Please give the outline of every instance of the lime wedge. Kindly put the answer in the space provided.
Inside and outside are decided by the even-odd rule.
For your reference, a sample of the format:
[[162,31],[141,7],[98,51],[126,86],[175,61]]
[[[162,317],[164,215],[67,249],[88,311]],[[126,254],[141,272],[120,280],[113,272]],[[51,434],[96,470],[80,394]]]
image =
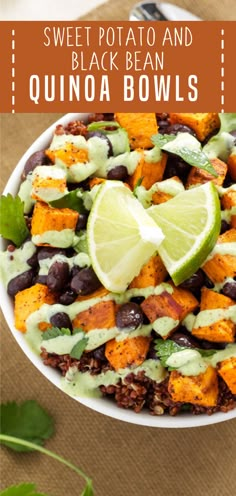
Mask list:
[[119,293],[125,291],[128,285],[136,275],[138,275],[142,267],[149,259],[157,249],[164,237],[161,230],[128,188],[120,181],[111,181],[107,180],[100,187],[95,199],[89,216],[87,228],[88,244],[89,253],[94,271],[103,285],[110,291]]
[[191,276],[203,263],[213,248],[217,240],[220,230],[221,221],[219,197],[214,184],[210,181],[202,185],[188,190],[181,193],[172,199],[162,204],[150,207],[147,211],[157,224],[162,230],[165,236],[164,240],[158,249],[158,251],[171,277],[176,285],[179,284]]

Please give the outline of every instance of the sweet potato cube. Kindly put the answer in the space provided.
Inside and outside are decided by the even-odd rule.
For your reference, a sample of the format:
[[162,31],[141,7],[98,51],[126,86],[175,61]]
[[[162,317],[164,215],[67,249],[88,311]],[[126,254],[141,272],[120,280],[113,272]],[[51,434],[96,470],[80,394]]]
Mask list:
[[235,145],[232,152],[228,158],[228,163],[227,161],[228,166],[228,170],[231,177],[233,181],[236,181],[236,147]]
[[235,213],[231,213],[231,220],[230,222],[232,227],[236,228],[236,190],[232,190],[228,190],[223,196],[222,195],[221,202],[223,209],[230,210],[234,207]]
[[[158,189],[153,193],[152,198],[152,203],[155,204],[160,204],[165,202],[173,198],[173,195],[166,191],[165,190],[165,184],[170,181],[169,180],[169,179],[165,180],[160,183],[160,190],[158,184]],[[170,179],[172,180],[173,180],[180,184],[180,186],[182,186],[184,192],[184,187],[182,182],[179,178],[178,176],[174,176]]]
[[125,128],[128,134],[131,149],[141,148],[145,149],[152,148],[153,144],[150,139],[152,135],[156,134],[158,130],[157,122],[155,113],[116,113],[115,118],[121,127]]
[[73,143],[67,142],[62,148],[55,150],[48,149],[44,152],[50,159],[52,163],[55,163],[56,159],[58,159],[62,161],[68,167],[69,167],[77,163],[86,163],[89,161],[88,154],[88,150],[86,149],[78,149]]
[[227,172],[227,164],[216,157],[215,159],[210,159],[210,161],[213,167],[218,175],[218,177],[215,177],[211,174],[204,170],[197,167],[192,167],[187,179],[186,188],[188,188],[191,186],[199,184],[203,184],[209,181],[211,181],[217,185],[222,186],[223,183],[225,179]]
[[195,131],[197,137],[200,141],[204,141],[207,136],[215,130],[220,128],[220,122],[219,118],[218,113],[170,113],[169,116],[171,124],[180,123],[188,126]]
[[128,367],[136,367],[142,364],[146,357],[149,347],[150,341],[150,337],[140,336],[136,336],[138,337],[128,338],[121,341],[111,340],[106,343],[105,351],[105,355],[107,359],[112,366],[115,370],[122,369]]
[[218,381],[216,369],[210,366],[204,372],[196,376],[184,376],[177,371],[171,371],[168,384],[168,391],[173,401],[178,402],[189,403],[206,407],[213,407],[217,404],[218,392]]
[[198,300],[194,297],[190,291],[185,290],[181,288],[175,288],[172,294],[164,290],[160,295],[151,295],[142,302],[141,307],[144,313],[152,323],[157,319],[161,317],[169,317],[179,322],[178,324],[171,329],[168,334],[161,336],[166,340],[172,332],[177,328],[182,319],[184,319],[187,314],[195,310],[198,306]]
[[106,179],[98,177],[94,177],[90,179],[89,180],[89,186],[91,190],[94,186],[101,185],[104,181],[105,183]]
[[[39,166],[33,171],[32,186],[32,191],[31,196],[33,199],[40,200],[44,201],[45,191],[46,189],[47,200],[50,200],[52,192],[55,197],[55,192],[57,193],[57,197],[60,197],[67,192],[66,181],[66,175],[65,171],[54,166]],[[51,199],[55,199],[53,195]]]
[[94,329],[108,329],[116,326],[115,320],[115,311],[116,307],[114,301],[109,300],[107,301],[102,301],[81,312],[77,314],[72,323],[73,328],[82,328],[84,332],[88,332]]
[[[234,342],[234,338],[236,330],[236,325],[229,319],[221,319],[211,324],[206,326],[197,327],[197,326],[192,329],[192,334],[198,338],[203,339],[214,342]],[[217,293],[203,286],[201,294],[200,311],[219,309],[228,309],[231,305],[235,305],[235,301],[228,297],[222,294]],[[197,319],[196,317],[195,326],[197,323]]]
[[[226,254],[215,253],[202,267],[203,271],[206,273],[210,280],[214,283],[222,282],[228,277],[232,277],[232,278],[236,276],[236,258],[234,255]],[[217,241],[217,245],[223,243],[236,243],[236,229],[233,228],[220,235]]]
[[167,275],[167,271],[159,255],[153,255],[150,259],[142,268],[138,276],[136,276],[130,284],[128,288],[143,288],[151,286],[156,286],[164,281]]
[[37,235],[43,234],[44,232],[52,230],[57,231],[61,231],[65,229],[70,229],[75,230],[76,224],[78,220],[79,213],[74,210],[67,208],[53,208],[46,204],[41,202],[36,202],[34,209],[32,218],[31,231],[32,236]]
[[[51,293],[46,285],[36,284],[31,287],[21,291],[16,294],[15,299],[14,313],[15,315],[15,327],[22,332],[26,332],[26,320],[31,314],[39,309],[44,303],[51,304],[55,303],[56,299],[52,292]],[[50,326],[48,323],[46,327]],[[45,330],[44,328],[40,330]]]
[[163,152],[161,158],[159,162],[146,162],[144,156],[142,156],[133,174],[129,177],[128,182],[131,188],[134,189],[138,181],[142,178],[142,186],[147,189],[151,188],[154,183],[162,180],[167,160],[167,155]]
[[236,395],[236,357],[231,357],[231,358],[221,361],[218,366],[218,371],[219,375],[223,378],[231,392]]
[[82,301],[95,298],[101,298],[107,295],[109,292],[105,287],[101,286],[101,287],[92,293],[91,293],[87,295],[79,296],[76,299],[76,301]]

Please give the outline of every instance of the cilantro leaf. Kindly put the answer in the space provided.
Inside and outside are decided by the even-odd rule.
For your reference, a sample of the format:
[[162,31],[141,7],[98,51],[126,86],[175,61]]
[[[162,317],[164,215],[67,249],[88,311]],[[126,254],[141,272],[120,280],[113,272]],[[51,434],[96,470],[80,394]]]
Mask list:
[[86,485],[82,493],[81,492],[81,496],[94,496],[94,492],[92,482],[90,479],[89,481],[87,481]]
[[176,138],[176,135],[168,134],[159,134],[159,133],[157,134],[152,136],[151,139],[152,143],[155,145],[160,147],[161,148],[168,143],[172,141]]
[[143,176],[139,178],[135,184],[133,191],[133,195],[137,197],[137,188],[140,187],[144,178],[144,176]]
[[88,342],[88,337],[84,337],[76,343],[73,347],[70,353],[70,355],[71,357],[79,360],[81,358],[82,354],[84,351]]
[[[116,132],[119,127],[120,129],[120,125],[115,121],[94,121],[87,126],[87,130],[90,132],[91,131],[96,131],[103,132],[106,134],[108,134]],[[117,128],[112,131],[111,130],[110,128]],[[108,128],[110,129],[105,129]]]
[[51,327],[53,328],[48,328],[48,330],[42,333],[42,340],[47,340],[55,338],[59,336],[66,335],[71,335],[71,333],[70,329],[66,328],[65,328]]
[[201,148],[199,141],[191,135],[187,133],[180,133],[176,135],[178,136],[172,135],[156,135],[152,136],[152,142],[163,150],[167,152],[172,153],[180,157],[187,163],[192,166],[202,169],[209,173],[215,177],[219,177],[218,176],[208,157]]
[[78,212],[79,213],[86,213],[86,210],[84,206],[83,199],[82,197],[77,195],[78,192],[81,192],[81,188],[78,188],[70,192],[61,198],[50,202],[49,203],[52,207],[57,208],[69,208]]
[[36,485],[32,483],[22,483],[22,484],[11,486],[7,488],[0,492],[0,496],[47,496],[46,494],[35,492],[36,490]]
[[156,339],[155,342],[155,349],[162,365],[164,367],[168,367],[166,363],[167,359],[174,353],[184,350],[187,347],[183,347],[179,345],[173,341],[168,339],[164,341],[161,339]]
[[[0,405],[0,429],[1,434],[9,435],[32,442],[38,445],[42,445],[44,441],[53,435],[54,431],[54,423],[52,418],[35,400],[28,400],[18,405],[16,402],[10,402]],[[29,448],[14,444],[6,441],[1,441],[7,446],[17,451],[29,451]]]
[[[187,349],[189,348],[179,345],[170,339],[168,341],[168,339],[164,341],[161,339],[156,339],[155,342],[155,348],[157,356],[158,356],[163,367],[168,367],[167,363],[166,363],[169,357],[174,353]],[[212,356],[213,354],[217,352],[217,350],[213,349],[211,349],[207,350],[198,348],[194,348],[194,350],[198,352],[201,356],[206,358]],[[169,366],[169,370],[173,369]]]
[[6,239],[10,240],[18,247],[22,246],[21,245],[29,234],[29,230],[28,230],[24,216],[24,204],[18,196],[14,198],[10,193],[6,196],[2,195],[0,198],[0,234]]

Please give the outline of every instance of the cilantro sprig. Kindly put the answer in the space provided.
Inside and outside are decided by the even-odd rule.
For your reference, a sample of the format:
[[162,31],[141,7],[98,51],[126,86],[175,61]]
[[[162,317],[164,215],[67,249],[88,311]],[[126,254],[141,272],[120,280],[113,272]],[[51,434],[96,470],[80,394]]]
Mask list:
[[[85,480],[86,484],[81,496],[94,496],[92,480],[86,475],[82,469],[76,466],[69,461],[50,450],[46,449],[42,445],[44,441],[53,435],[54,431],[54,422],[51,416],[35,401],[30,400],[18,405],[14,402],[10,402],[0,405],[0,443],[15,451],[22,452],[37,451],[63,464],[75,472]],[[37,492],[35,483],[23,483],[4,489],[0,494],[2,496],[48,496],[44,493]]]
[[202,151],[201,146],[199,142],[194,136],[188,135],[189,147],[185,145],[186,141],[186,133],[181,133],[177,135],[157,134],[152,136],[151,140],[155,146],[159,146],[161,150],[169,152],[174,154],[180,157],[187,163],[192,166],[197,167],[204,170],[209,173],[215,177],[219,177],[206,154]]
[[[168,358],[174,353],[182,351],[188,349],[187,347],[182,346],[178,344],[172,340],[168,339],[164,341],[161,339],[156,339],[155,342],[155,348],[157,356],[158,356],[163,367],[167,368],[170,370],[174,369],[172,367],[168,367],[167,362]],[[194,350],[198,352],[202,357],[206,358],[211,356],[218,351],[214,349],[211,349],[207,350],[198,348],[194,348]]]
[[27,237],[29,233],[24,216],[24,204],[18,195],[14,198],[11,194],[7,194],[7,196],[2,195],[0,198],[0,234],[2,237],[11,241],[18,247],[20,247]]
[[[70,352],[70,357],[79,360],[81,357],[87,345],[88,341],[88,337],[86,337],[84,331],[80,328],[74,328],[73,331],[73,335],[78,334],[78,333],[82,334],[82,338],[73,346]],[[56,338],[65,335],[70,336],[71,332],[69,328],[65,328],[51,327],[53,328],[48,328],[47,331],[43,332],[42,335],[42,340],[44,341]]]

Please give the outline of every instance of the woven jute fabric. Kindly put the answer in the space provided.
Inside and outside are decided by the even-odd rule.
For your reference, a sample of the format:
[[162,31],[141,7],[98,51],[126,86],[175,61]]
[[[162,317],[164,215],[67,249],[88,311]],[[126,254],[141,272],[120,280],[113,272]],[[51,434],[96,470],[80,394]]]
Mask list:
[[[20,402],[29,399],[37,399],[54,418],[56,429],[54,437],[47,442],[47,447],[82,467],[88,475],[93,478],[96,496],[194,496],[232,496],[236,494],[236,445],[235,441],[236,421],[234,420],[206,427],[183,430],[159,429],[138,426],[118,421],[104,416],[86,408],[53,386],[31,363],[15,341],[2,316],[1,323],[1,402],[14,401]],[[52,496],[79,495],[83,485],[81,479],[73,472],[41,454],[16,454],[5,448],[1,449],[1,490],[9,485],[27,481],[35,482],[39,490]],[[60,114],[6,114],[1,116],[1,190],[21,156],[28,147],[41,132],[62,115]],[[181,3],[188,8],[192,7],[196,14],[211,18],[228,17],[227,5],[231,5],[231,13],[235,1],[225,0],[223,4],[211,1],[198,4],[187,0]],[[92,13],[86,19],[124,19],[129,11],[130,1],[124,3],[120,0],[108,2]]]

